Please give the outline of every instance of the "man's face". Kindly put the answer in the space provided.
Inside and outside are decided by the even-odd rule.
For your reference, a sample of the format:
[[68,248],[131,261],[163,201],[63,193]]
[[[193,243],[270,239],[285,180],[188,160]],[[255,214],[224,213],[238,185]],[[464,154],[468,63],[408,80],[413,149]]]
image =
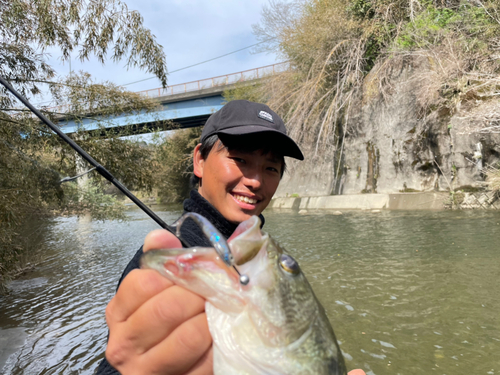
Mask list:
[[219,149],[217,142],[208,155],[206,159],[202,158],[199,150],[200,144],[194,150],[194,174],[202,180],[198,192],[210,203],[229,221],[233,223],[239,223],[249,218],[253,215],[258,215],[267,207],[279,184],[283,165],[282,158],[271,153],[265,154],[260,150],[250,152],[233,150]]

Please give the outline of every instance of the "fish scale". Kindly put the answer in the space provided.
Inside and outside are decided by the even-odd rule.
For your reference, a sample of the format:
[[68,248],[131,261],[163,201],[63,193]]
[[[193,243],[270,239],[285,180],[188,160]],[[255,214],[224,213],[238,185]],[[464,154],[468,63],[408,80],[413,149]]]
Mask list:
[[[331,325],[305,276],[296,262],[271,238],[260,230],[260,219],[255,216],[240,224],[228,243],[231,254],[221,254],[212,248],[167,249],[147,251],[141,258],[142,267],[155,269],[175,283],[190,290],[206,299],[206,313],[214,349],[214,374],[259,375],[263,374],[272,375],[343,375],[347,373],[343,357]],[[215,230],[207,220],[201,217],[196,220],[210,237],[217,238]],[[178,254],[193,254],[187,267],[180,263],[183,257]],[[241,284],[240,273],[250,278],[248,284]],[[234,264],[228,265],[226,259],[235,256]],[[172,273],[172,264],[177,263],[177,269]],[[238,264],[239,273],[233,265]]]

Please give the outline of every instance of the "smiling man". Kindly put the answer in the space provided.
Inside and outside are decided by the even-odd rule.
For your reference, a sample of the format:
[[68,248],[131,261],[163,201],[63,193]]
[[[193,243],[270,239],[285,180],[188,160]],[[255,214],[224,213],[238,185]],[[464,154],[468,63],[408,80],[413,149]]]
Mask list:
[[[109,334],[106,358],[100,364],[95,374],[162,374],[186,374],[193,375],[212,374],[212,342],[204,310],[205,301],[201,297],[173,284],[154,270],[139,269],[139,260],[144,251],[161,248],[178,248],[182,246],[175,236],[165,230],[155,230],[146,237],[143,247],[138,251],[123,273],[116,295],[109,303],[106,312]],[[275,192],[286,167],[284,156],[303,160],[302,152],[293,140],[287,136],[283,120],[266,105],[238,100],[229,103],[209,118],[202,132],[201,143],[196,146],[193,155],[194,183],[197,187],[184,203],[184,212],[195,212],[207,218],[227,238],[232,234],[238,224],[254,215],[260,215],[263,224],[262,211],[267,207]],[[182,226],[181,236],[191,246],[211,246],[197,225],[188,221]]]
[[198,192],[209,202],[230,222],[239,223],[247,219],[252,215],[258,215],[267,207],[277,188],[285,168],[284,156],[290,156],[303,161],[302,152],[292,139],[288,137],[282,119],[265,105],[241,100],[237,100],[229,103],[209,118],[202,132],[201,143],[195,148],[193,157],[194,173],[199,183]]

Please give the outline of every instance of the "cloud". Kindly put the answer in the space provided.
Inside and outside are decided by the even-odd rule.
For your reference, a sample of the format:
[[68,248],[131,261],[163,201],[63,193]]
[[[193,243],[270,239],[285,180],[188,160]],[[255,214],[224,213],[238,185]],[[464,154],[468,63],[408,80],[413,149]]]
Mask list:
[[[144,23],[152,32],[163,47],[166,54],[168,70],[172,71],[181,68],[228,53],[253,44],[258,43],[251,31],[251,25],[259,21],[262,7],[268,0],[239,1],[223,0],[214,1],[204,0],[179,0],[159,1],[130,0],[125,1],[130,10],[138,10],[144,18]],[[273,54],[251,54],[249,49],[217,60],[169,75],[169,85],[197,80],[246,70],[278,62]],[[104,67],[95,59],[81,63],[72,58],[71,70],[82,70],[90,72],[97,80],[109,80],[120,85],[150,77],[152,74],[136,69],[126,69],[123,62],[113,63],[109,60]],[[127,86],[131,90],[136,91],[159,87],[159,82],[156,78],[147,81]],[[69,70],[69,63],[62,64],[58,59],[57,52],[53,50],[50,62],[55,65],[60,74],[67,74]]]

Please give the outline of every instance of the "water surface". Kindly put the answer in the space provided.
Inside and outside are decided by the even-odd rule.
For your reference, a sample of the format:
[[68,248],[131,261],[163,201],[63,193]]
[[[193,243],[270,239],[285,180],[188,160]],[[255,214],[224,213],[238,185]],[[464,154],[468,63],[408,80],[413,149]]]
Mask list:
[[[369,374],[500,374],[500,212],[468,211],[421,212],[386,211],[382,212],[351,211],[337,217],[323,211],[299,215],[290,211],[267,211],[265,229],[296,257],[328,313],[350,368],[362,368]],[[0,298],[0,374],[92,374],[103,355],[107,332],[104,316],[105,306],[114,293],[121,272],[141,244],[145,235],[158,226],[139,211],[129,211],[130,222],[92,222],[75,218],[58,218],[50,225],[44,246],[47,257],[36,270],[11,283],[9,294]],[[157,212],[169,223],[181,213],[177,207]]]

